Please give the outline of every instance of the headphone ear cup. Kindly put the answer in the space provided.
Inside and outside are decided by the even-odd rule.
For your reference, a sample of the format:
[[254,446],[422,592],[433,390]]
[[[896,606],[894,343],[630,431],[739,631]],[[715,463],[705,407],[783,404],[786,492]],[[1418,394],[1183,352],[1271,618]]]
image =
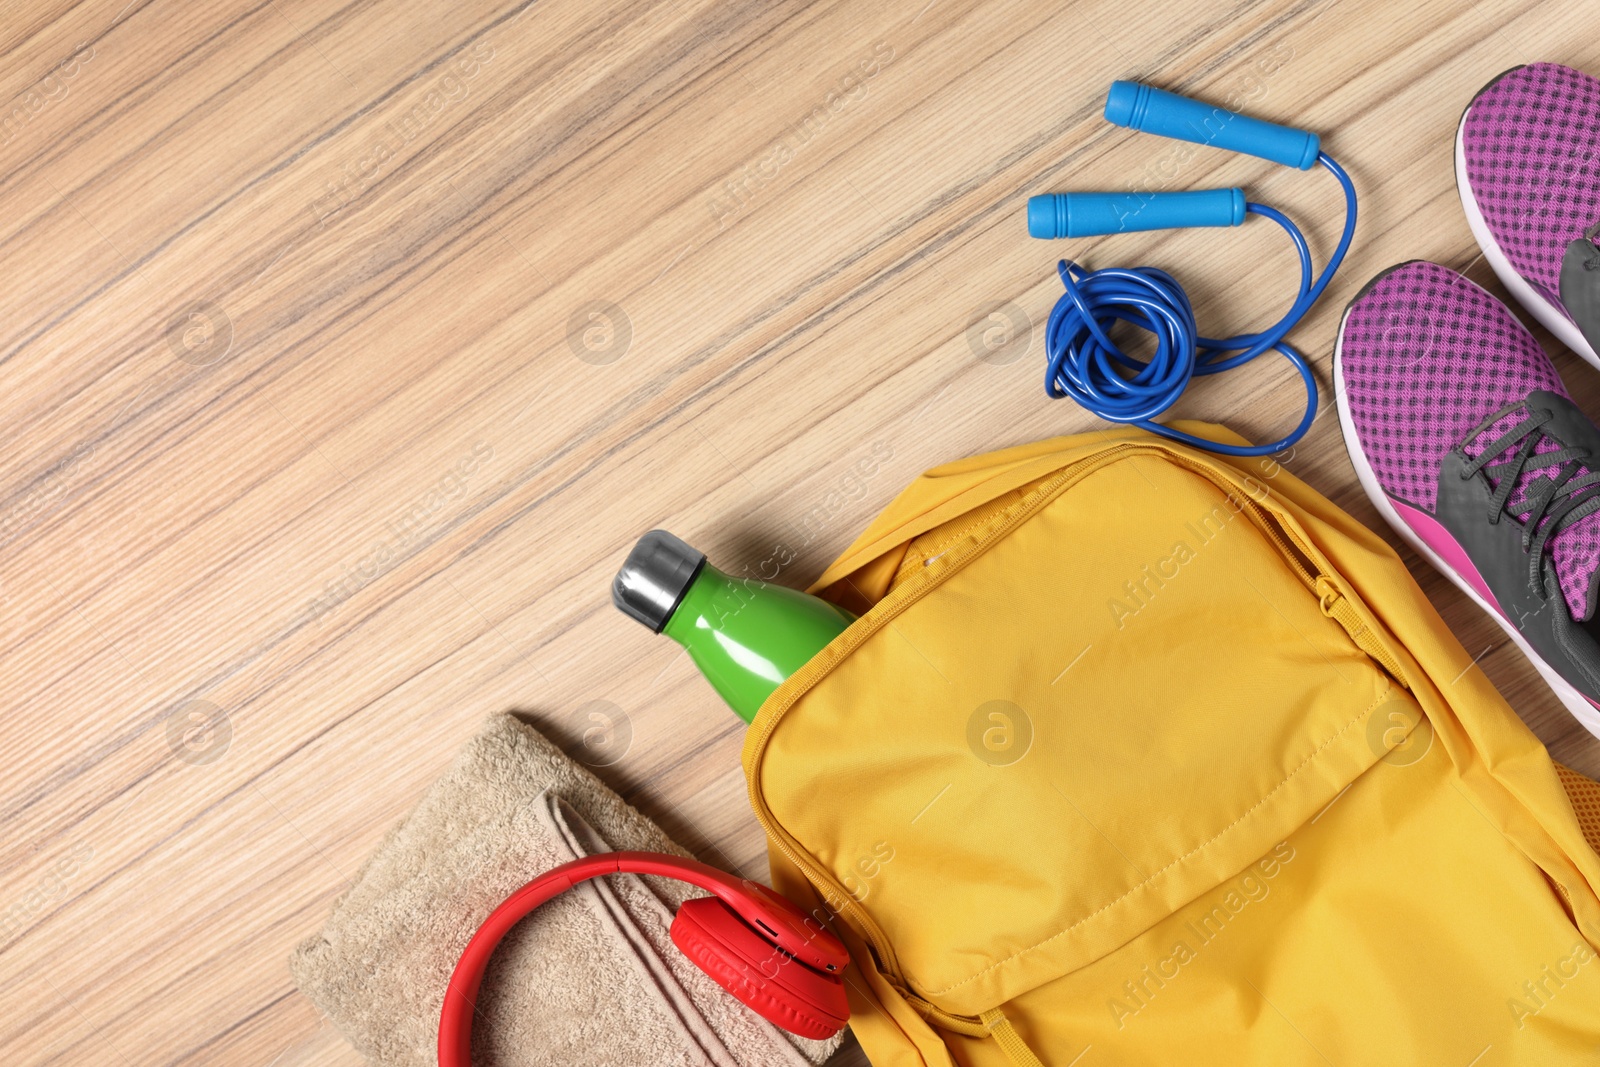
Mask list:
[[848,1021],[848,1006],[841,976],[821,973],[785,954],[743,920],[730,906],[714,896],[691,899],[681,906],[671,926],[671,939],[692,962],[733,996],[773,1024],[802,1037],[821,1039],[835,1035]]

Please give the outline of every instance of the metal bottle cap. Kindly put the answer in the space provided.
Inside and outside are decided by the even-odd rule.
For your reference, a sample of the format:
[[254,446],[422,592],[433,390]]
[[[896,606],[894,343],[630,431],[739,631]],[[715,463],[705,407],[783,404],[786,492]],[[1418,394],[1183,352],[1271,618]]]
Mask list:
[[662,631],[706,560],[705,555],[667,531],[657,529],[645,534],[634,547],[613,581],[612,598],[616,607],[657,633]]

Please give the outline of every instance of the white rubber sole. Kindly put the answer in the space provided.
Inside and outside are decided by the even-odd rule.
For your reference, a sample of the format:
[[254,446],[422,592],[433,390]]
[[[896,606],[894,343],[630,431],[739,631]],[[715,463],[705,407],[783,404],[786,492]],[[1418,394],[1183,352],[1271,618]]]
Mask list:
[[1394,508],[1378,481],[1360,445],[1349,409],[1342,371],[1342,346],[1345,324],[1349,314],[1348,308],[1341,320],[1334,350],[1333,369],[1336,409],[1348,453],[1363,490],[1386,521],[1420,556],[1444,575],[1494,620],[1523,653],[1571,715],[1593,735],[1600,738],[1600,712],[1569,682],[1544,661],[1515,627],[1478,593],[1476,589],[1414,532]]
[[1494,238],[1480,210],[1467,178],[1464,138],[1466,115],[1470,113],[1470,107],[1459,122],[1455,142],[1455,167],[1457,188],[1469,226],[1487,261],[1501,282],[1531,314],[1563,344],[1599,369],[1600,358],[1578,328],[1561,309],[1551,303],[1525,280],[1510,263]]

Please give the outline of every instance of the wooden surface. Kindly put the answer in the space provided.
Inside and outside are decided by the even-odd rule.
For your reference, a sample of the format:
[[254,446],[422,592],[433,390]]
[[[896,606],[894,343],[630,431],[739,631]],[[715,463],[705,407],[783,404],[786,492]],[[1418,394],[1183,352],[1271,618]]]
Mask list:
[[[1340,215],[1333,181],[1213,151],[1174,164],[1172,143],[1108,127],[1098,112],[1109,81],[1133,75],[1320,131],[1363,193],[1358,242],[1328,296],[1294,336],[1326,380],[1337,312],[1370,274],[1402,258],[1431,257],[1494,286],[1459,210],[1449,153],[1457,116],[1478,86],[1508,66],[1543,58],[1600,71],[1592,3],[1168,2],[642,2],[450,0],[9,3],[0,8],[0,97],[0,346],[0,657],[5,772],[0,790],[0,1043],[6,1064],[359,1064],[359,1059],[291,986],[285,959],[321,922],[364,858],[489,712],[520,710],[705,859],[755,875],[766,865],[737,764],[742,730],[680,655],[611,608],[607,581],[639,532],[666,525],[734,571],[793,548],[783,580],[803,585],[918,471],[952,458],[1094,425],[1081,411],[1043,399],[1040,327],[1058,293],[1052,257],[1069,252],[1095,266],[1157,264],[1183,278],[1212,334],[1267,323],[1292,287],[1290,248],[1270,226],[1042,245],[1025,237],[1024,198],[1048,190],[1240,184],[1299,218],[1324,257]],[[1454,631],[1560,760],[1600,774],[1600,752],[1490,620],[1402,548]],[[1286,368],[1267,362],[1196,387],[1180,409],[1260,437],[1291,425],[1299,395]],[[1327,410],[1286,465],[1367,523],[1377,525]],[[1580,402],[1600,412],[1600,374],[1564,352],[1556,360]]]

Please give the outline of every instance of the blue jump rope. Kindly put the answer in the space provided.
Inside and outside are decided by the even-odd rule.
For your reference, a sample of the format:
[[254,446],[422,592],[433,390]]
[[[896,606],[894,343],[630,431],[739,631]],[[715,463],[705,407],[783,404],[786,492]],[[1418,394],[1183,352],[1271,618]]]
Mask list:
[[[1321,149],[1317,134],[1248,117],[1139,83],[1118,80],[1108,92],[1104,114],[1114,124],[1177,139],[1236,151],[1307,171],[1318,162],[1338,179],[1346,198],[1346,216],[1342,235],[1328,263],[1315,279],[1308,242],[1290,219],[1271,206],[1247,201],[1240,188],[1150,193],[1058,193],[1029,198],[1028,231],[1035,238],[1083,237],[1171,228],[1239,226],[1250,213],[1273,220],[1289,235],[1300,258],[1301,276],[1297,297],[1280,320],[1265,331],[1215,339],[1199,336],[1190,299],[1170,274],[1153,267],[1089,270],[1065,259],[1057,267],[1066,291],[1053,308],[1046,327],[1046,391],[1051,398],[1069,397],[1106,421],[1132,424],[1172,440],[1229,456],[1265,456],[1290,447],[1308,431],[1317,413],[1318,387],[1305,357],[1282,340],[1321,296],[1342,262],[1353,237],[1357,212],[1356,190],[1346,172]],[[1241,366],[1270,349],[1280,352],[1299,373],[1307,393],[1306,411],[1296,429],[1270,445],[1238,446],[1198,438],[1153,421],[1177,402],[1194,376],[1215,374]],[[1158,348],[1147,362],[1127,355],[1109,338],[1109,330],[1118,320],[1153,332]]]

